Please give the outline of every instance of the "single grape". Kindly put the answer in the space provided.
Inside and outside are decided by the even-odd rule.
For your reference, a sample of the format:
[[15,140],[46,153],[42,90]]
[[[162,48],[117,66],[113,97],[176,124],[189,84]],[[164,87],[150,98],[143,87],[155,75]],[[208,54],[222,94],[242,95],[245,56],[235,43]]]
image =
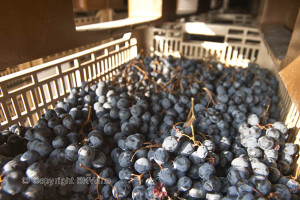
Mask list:
[[144,186],[137,186],[133,188],[132,193],[132,199],[135,200],[144,200],[146,197],[145,192],[146,194],[146,190]]
[[137,172],[141,174],[144,173],[148,172],[150,171],[152,167],[152,163],[146,158],[140,158],[135,162],[134,167]]
[[163,142],[162,147],[166,150],[170,152],[175,152],[173,151],[177,150],[178,146],[178,142],[174,136],[169,136],[165,138]]
[[112,189],[113,196],[116,198],[117,197],[116,194],[117,192],[118,197],[121,198],[125,198],[129,195],[131,191],[131,187],[130,184],[129,184],[124,180],[121,180],[117,181],[114,185],[114,189]]
[[212,164],[208,163],[203,163],[205,164],[201,164],[199,167],[199,172],[198,172],[200,177],[205,180],[209,179],[210,175],[212,175],[216,173],[215,170],[214,166]]
[[189,170],[190,166],[190,162],[188,158],[184,156],[177,156],[174,161],[173,163],[174,169],[178,170],[182,172],[185,172]]
[[189,190],[192,186],[193,181],[187,176],[184,176],[180,178],[179,179],[177,183],[177,186],[180,191],[185,192]]
[[160,165],[161,165],[168,162],[169,158],[169,154],[168,153],[165,149],[161,148],[157,149],[154,153],[153,158],[157,164],[158,163]]
[[125,151],[121,153],[119,157],[119,163],[121,167],[130,167],[132,164],[131,160],[133,155],[132,152],[128,151]]
[[[17,194],[21,192],[25,189],[26,185],[22,183],[22,179],[27,176],[21,171],[17,170],[14,171],[12,171],[6,175],[5,176],[3,179],[2,184],[2,190],[7,193],[13,195]],[[5,196],[4,194],[3,196]]]
[[159,173],[159,179],[165,186],[170,187],[168,186],[173,186],[176,182],[176,176],[173,171],[167,168],[162,169]]

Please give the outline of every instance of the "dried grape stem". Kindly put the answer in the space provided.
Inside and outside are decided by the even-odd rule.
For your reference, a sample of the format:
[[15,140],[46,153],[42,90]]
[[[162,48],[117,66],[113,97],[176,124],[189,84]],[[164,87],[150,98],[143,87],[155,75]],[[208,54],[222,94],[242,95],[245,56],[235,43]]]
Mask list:
[[[133,176],[137,177],[139,181],[139,185],[141,185],[141,179],[144,174],[145,173],[143,173],[139,175],[135,174],[131,174],[131,176]],[[131,179],[132,182],[134,179]]]
[[146,69],[146,68],[144,64],[143,59],[140,59],[139,62],[140,63],[142,68],[143,68],[144,72]]
[[131,65],[132,61],[130,61],[128,65],[119,73],[117,75],[113,76],[112,81],[113,81],[124,73],[126,69],[127,70]]
[[192,104],[192,105],[187,118],[187,125],[186,123],[185,128],[192,125],[196,119],[194,112],[194,98],[191,98]]
[[195,76],[193,80],[193,81],[199,84],[202,84],[204,82],[199,81]]
[[256,188],[253,188],[252,190],[257,193],[260,197],[265,198]]
[[268,196],[267,198],[269,199],[274,198],[277,200],[280,200],[280,195],[279,194],[275,192],[271,192]]
[[193,125],[191,123],[192,134],[192,138],[194,143],[196,144],[197,143],[195,139],[195,135]]
[[151,172],[149,170],[148,174],[149,173],[150,180],[154,180],[153,179],[151,175]]
[[266,130],[273,126],[273,124],[268,124],[264,125],[256,124],[260,129]]
[[227,77],[231,72],[231,71],[228,72],[223,75],[223,76],[218,79],[218,81],[220,81]]
[[119,198],[116,190],[110,182],[111,181],[109,181],[106,179],[98,175],[96,172],[89,168],[85,166],[80,163],[80,167],[81,167],[88,170],[94,174],[100,179],[104,180],[106,182],[111,186],[114,191],[116,195],[117,200],[121,200]]
[[264,121],[267,114],[269,110],[271,102],[271,98],[269,98],[269,101],[265,111],[262,119],[262,123],[266,123]]
[[139,66],[135,65],[134,66],[135,68],[146,76],[147,74],[147,72],[141,69]]
[[[291,166],[291,169],[296,169],[297,162],[299,157],[299,152],[297,152],[297,154],[293,156],[293,162]],[[294,179],[295,181],[297,176],[298,178],[298,171],[300,170],[296,170],[295,179]]]
[[161,144],[159,143],[155,144],[151,144],[144,147],[142,147],[135,151],[133,155],[132,156],[131,160],[129,161],[133,162],[133,159],[137,152],[143,149],[157,147],[157,148],[161,147]]
[[157,147],[157,148],[161,147],[162,144],[160,143],[156,143],[158,144],[152,144],[145,147],[146,148],[150,148]]
[[137,88],[136,88],[134,93],[136,93],[137,92],[139,88],[141,83],[143,80],[141,80],[143,79],[139,80]]
[[155,89],[155,93],[159,92],[158,91],[157,87],[157,83],[153,77],[152,78],[152,82],[154,83]]
[[[271,83],[270,80],[269,80],[265,78],[260,75],[256,74],[255,77],[255,79],[261,79],[265,81],[269,84]],[[247,67],[247,69],[248,69],[248,68]]]
[[174,74],[171,78],[163,87],[164,88],[168,86],[173,80],[176,76],[177,75],[177,71],[176,74]]
[[159,165],[161,171],[163,168],[160,164],[156,163],[154,163],[153,166],[157,165],[158,167]]
[[153,61],[153,63],[155,66],[154,72],[155,71],[156,73],[160,73],[157,71],[157,66],[161,65],[160,64],[157,59],[156,57]]
[[209,96],[210,100],[208,104],[211,102],[215,105],[216,105],[216,104],[212,96],[212,93],[207,89],[209,88],[203,87],[203,89]]
[[179,80],[181,92],[182,91],[183,93],[184,89],[183,85],[181,81],[182,80]]
[[[186,123],[185,128],[189,126],[191,127],[192,132],[192,136],[190,136],[181,132],[180,130],[176,128],[176,123],[173,127],[177,133],[178,133],[182,136],[184,136],[188,138],[193,141],[194,144],[197,145],[197,140],[196,142],[195,136],[193,124],[196,119],[194,112],[194,98],[191,98],[192,104],[190,111],[187,118],[187,125]],[[181,123],[180,121],[179,123]]]
[[214,164],[215,162],[215,158],[213,157],[209,154],[210,157],[209,158],[205,158],[207,159],[209,163]]
[[102,198],[101,198],[98,186],[99,184],[99,179],[97,179],[97,196],[95,200],[100,199],[98,200],[102,200]]
[[[197,143],[200,141],[196,141],[194,136],[190,136],[181,132],[179,129],[174,126],[173,127],[178,134],[180,134],[181,137],[186,137],[191,140],[193,141],[194,145],[199,145]],[[192,131],[193,133],[193,129],[192,127]]]
[[2,185],[3,179],[4,174],[1,173],[0,178],[0,189],[2,189]]
[[94,129],[93,124],[90,118],[91,118],[91,112],[92,108],[93,107],[89,106],[88,118],[87,119],[83,124],[81,127],[80,132],[80,133],[83,137],[84,139],[85,137],[83,130],[85,126],[89,123],[91,124],[93,131]]
[[179,124],[184,124],[186,122],[177,122],[174,126],[181,125]]
[[197,133],[205,139],[207,139],[207,135],[204,134],[199,131],[196,131],[196,133]]

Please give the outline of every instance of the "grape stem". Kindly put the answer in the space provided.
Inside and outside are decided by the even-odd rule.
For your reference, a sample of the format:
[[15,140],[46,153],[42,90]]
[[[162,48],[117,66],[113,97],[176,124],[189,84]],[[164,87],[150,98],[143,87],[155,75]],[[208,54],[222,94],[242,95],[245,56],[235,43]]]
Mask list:
[[268,199],[275,198],[276,200],[280,200],[280,195],[279,194],[275,192],[271,192],[267,197]]
[[[191,108],[187,118],[187,124],[184,126],[186,127],[190,126],[192,131],[192,136],[190,136],[181,132],[177,127],[176,129],[176,124],[174,125],[173,126],[176,132],[180,134],[180,136],[184,136],[188,138],[193,141],[194,145],[198,145],[196,146],[202,145],[201,141],[197,141],[195,138],[195,134],[194,130],[193,123],[196,119],[194,112],[194,98],[191,98],[192,103],[192,107]],[[209,152],[209,158],[207,158],[208,161],[213,164],[215,163],[215,159]],[[201,135],[205,138],[204,134],[200,133],[200,135]],[[182,122],[177,123],[178,124]]]
[[4,174],[1,174],[0,177],[0,189],[2,189],[2,185],[3,179]]
[[150,180],[154,180],[153,179],[151,175],[151,172],[149,170],[149,174]]
[[269,110],[271,102],[271,98],[269,98],[269,101],[265,111],[261,122],[264,123],[265,123],[265,119]]
[[[183,136],[188,138],[194,142],[192,143],[196,144],[194,140],[192,139],[194,138],[190,136],[181,132],[179,129],[174,126],[173,127],[178,134],[180,134],[181,137],[183,137]],[[180,138],[179,137],[179,139],[180,139]]]
[[252,188],[253,191],[257,193],[260,197],[265,198],[256,188]]
[[116,80],[115,79],[122,75],[122,73],[123,75],[125,71],[131,66],[132,62],[131,60],[126,67],[119,73],[117,75],[113,76],[112,81],[112,82]]
[[157,66],[161,65],[160,64],[157,59],[156,57],[153,61],[153,63],[155,67],[153,70],[157,73],[159,73],[161,72],[158,72],[157,67]]
[[196,119],[194,112],[194,98],[191,98],[192,104],[192,105],[187,118],[187,125],[186,123],[185,128],[189,126],[191,127],[192,132],[192,136],[190,136],[181,132],[177,127],[176,129],[176,125],[183,123],[185,122],[180,122],[175,124],[174,126],[173,124],[173,128],[174,128],[176,132],[180,134],[180,136],[184,136],[188,138],[193,141],[193,142],[196,146],[197,142],[195,138],[195,136],[193,124]]
[[100,197],[99,187],[98,189],[99,181],[100,180],[98,177],[97,182],[97,196],[95,200],[100,199],[98,200],[102,200],[101,195]]
[[268,124],[264,125],[256,124],[260,129],[266,130],[273,126],[273,124]]
[[134,93],[136,93],[138,90],[142,81],[144,80],[142,79],[140,79],[138,83],[138,85]]
[[[131,174],[131,176],[133,176],[137,177],[139,181],[139,185],[141,185],[141,179],[144,174],[145,173],[143,173],[139,175],[135,174]],[[134,178],[131,178],[130,182],[134,180]]]
[[[94,174],[100,179],[104,180],[106,182],[111,186],[114,191],[116,195],[117,200],[121,200],[119,198],[116,190],[110,182],[110,181],[105,178],[102,177],[96,173],[96,172],[89,168],[85,166],[80,163],[80,167],[81,167],[88,170]],[[98,183],[99,183],[97,180],[97,192],[99,195]],[[101,200],[101,197],[99,196],[95,199],[100,198]]]
[[204,87],[203,86],[203,90],[208,94],[210,101],[208,103],[207,108],[210,103],[211,101],[215,107],[216,103],[213,98],[212,94],[209,90],[208,88]]
[[152,82],[154,83],[155,89],[155,93],[159,92],[158,91],[157,87],[157,83],[153,77],[152,78]]
[[147,72],[146,72],[139,67],[140,66],[134,65],[133,65],[135,68],[146,76],[147,74]]
[[173,80],[176,76],[178,72],[176,72],[171,78],[163,87],[164,88],[166,88]]
[[133,162],[133,159],[137,152],[143,149],[157,147],[157,148],[161,147],[161,144],[160,143],[154,144],[149,143],[151,144],[144,147],[142,147],[135,151],[135,152],[132,156],[131,160],[129,161]]
[[206,139],[208,136],[204,134],[199,131],[196,131],[196,133],[197,133],[201,136],[206,140]]
[[196,119],[194,112],[194,98],[191,98],[192,104],[192,105],[187,118],[187,124],[184,126],[186,127],[190,126],[192,123],[193,125],[193,123]]
[[160,167],[160,170],[164,169],[163,168],[160,164],[157,163],[153,164],[156,165]]
[[94,129],[94,128],[93,124],[91,120],[92,107],[90,105],[89,107],[88,118],[87,119],[82,125],[80,130],[80,134],[84,137],[82,138],[85,138],[84,131],[83,130],[86,125],[90,123],[92,127],[93,131]]

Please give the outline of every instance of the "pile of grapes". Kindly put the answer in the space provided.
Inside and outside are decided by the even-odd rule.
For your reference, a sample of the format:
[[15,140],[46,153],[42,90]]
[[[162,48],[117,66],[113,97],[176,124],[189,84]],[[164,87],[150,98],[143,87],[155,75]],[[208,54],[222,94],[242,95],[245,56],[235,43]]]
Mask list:
[[139,200],[148,199],[194,199],[223,200],[238,199],[242,200],[263,199],[280,200],[299,199],[300,183],[291,176],[299,146],[289,142],[289,132],[284,124],[278,121],[280,111],[277,93],[278,83],[268,70],[259,68],[257,64],[250,63],[248,68],[230,67],[211,60],[189,60],[184,58],[164,57],[139,57],[125,64],[111,80],[94,83],[83,82],[81,88],[72,88],[69,95],[64,101],[58,102],[55,109],[48,109],[33,128],[14,125],[0,133],[0,167],[2,168],[0,200],[21,199],[68,199],[72,200],[129,199]]

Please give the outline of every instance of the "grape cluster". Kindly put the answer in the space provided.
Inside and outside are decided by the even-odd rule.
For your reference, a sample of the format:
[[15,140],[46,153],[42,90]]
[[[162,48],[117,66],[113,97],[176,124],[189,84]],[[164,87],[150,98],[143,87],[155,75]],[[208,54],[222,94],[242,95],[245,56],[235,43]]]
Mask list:
[[0,153],[1,159],[5,159],[5,157],[12,157],[17,156],[17,155],[26,151],[26,147],[27,141],[24,137],[26,130],[26,128],[22,126],[14,125],[7,130],[3,130],[0,135]]
[[[83,82],[80,88],[72,88],[68,97],[57,104],[54,109],[48,109],[40,118],[34,127],[26,127],[15,125],[0,133],[0,164],[2,168],[2,180],[0,194],[0,199],[68,199],[72,200],[109,199],[201,199],[216,200],[241,199],[245,200],[258,199],[298,199],[300,192],[300,183],[291,177],[295,155],[298,151],[298,145],[288,142],[289,134],[287,128],[283,123],[278,121],[280,111],[277,94],[278,84],[274,76],[268,71],[251,62],[247,68],[228,67],[213,61],[180,59],[172,57],[139,57],[121,66],[119,73],[110,80],[93,83]],[[73,180],[68,184],[40,182],[42,180]],[[80,182],[84,178],[89,181]]]

